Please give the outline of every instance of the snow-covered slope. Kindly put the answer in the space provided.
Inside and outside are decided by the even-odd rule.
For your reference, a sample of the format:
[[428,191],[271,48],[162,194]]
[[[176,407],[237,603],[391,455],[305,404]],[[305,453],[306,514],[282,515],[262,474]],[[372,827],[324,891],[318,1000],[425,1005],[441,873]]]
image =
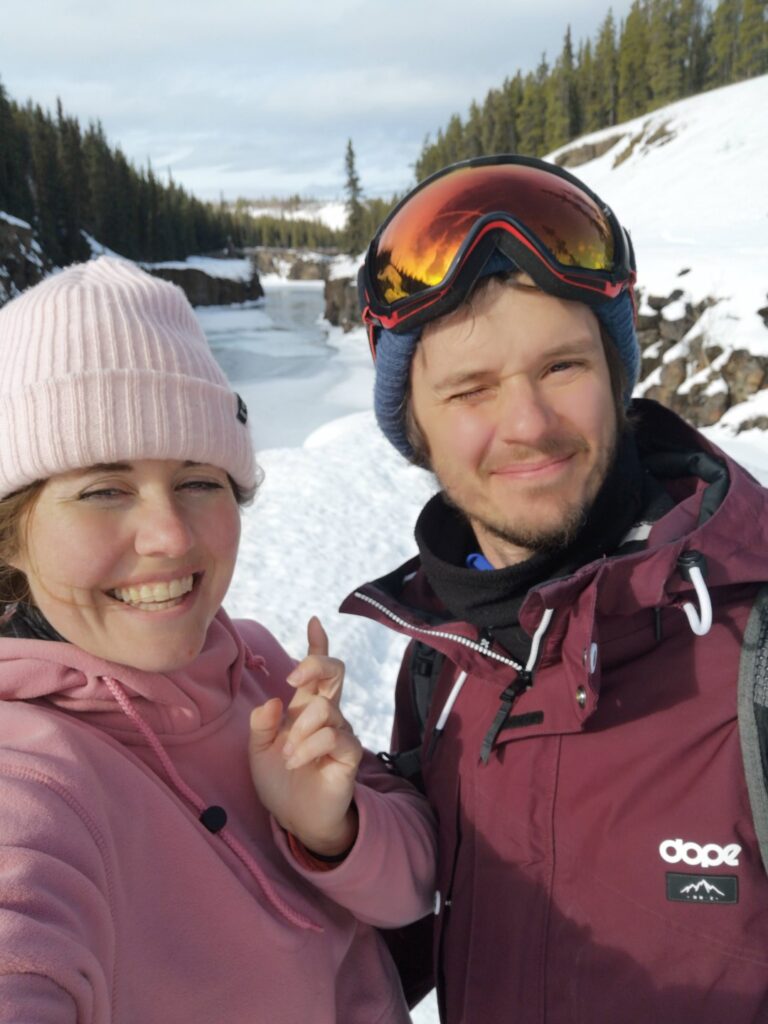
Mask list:
[[[768,106],[768,75],[678,102],[624,124],[583,137],[549,156],[566,165],[611,205],[632,236],[638,262],[638,282],[645,294],[668,295],[678,287],[684,292],[680,301],[696,304],[709,296],[718,301],[665,360],[684,353],[688,342],[702,333],[726,351],[737,348],[768,358],[768,329],[760,313],[768,304],[768,134],[765,123]],[[764,390],[743,405],[730,409],[721,424],[735,429],[744,419],[768,414],[768,391]],[[571,160],[591,147],[604,151],[597,157],[575,165]]]

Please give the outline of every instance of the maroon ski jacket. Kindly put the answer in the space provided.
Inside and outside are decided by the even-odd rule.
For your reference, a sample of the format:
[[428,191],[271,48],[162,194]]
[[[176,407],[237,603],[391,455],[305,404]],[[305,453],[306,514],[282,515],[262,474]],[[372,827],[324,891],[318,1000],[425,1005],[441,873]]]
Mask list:
[[[475,626],[446,618],[415,559],[388,576],[353,593],[341,609],[373,618],[447,655],[431,701],[421,752],[423,785],[439,817],[438,889],[433,922],[433,965],[442,1019],[447,1024],[741,1024],[768,1022],[768,879],[757,847],[740,750],[736,697],[743,634],[757,588],[768,579],[768,494],[749,474],[674,415],[654,403],[641,402],[640,434],[652,468],[676,500],[675,508],[652,526],[644,551],[599,560],[528,592],[519,620],[534,640],[529,686],[509,703],[521,673],[504,650],[483,644]],[[398,685],[393,749],[415,748],[420,740],[406,653]],[[696,635],[683,606],[702,619],[711,600],[713,623],[706,635]],[[705,594],[695,592],[690,563],[702,568]],[[489,748],[489,730],[500,715],[503,725]],[[417,958],[430,942],[402,947]]]

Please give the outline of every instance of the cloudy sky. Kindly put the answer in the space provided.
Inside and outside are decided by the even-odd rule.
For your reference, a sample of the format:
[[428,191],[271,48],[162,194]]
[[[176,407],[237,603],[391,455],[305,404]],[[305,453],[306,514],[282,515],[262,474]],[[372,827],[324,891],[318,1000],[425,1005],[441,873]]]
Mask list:
[[[57,97],[83,123],[100,118],[110,140],[141,166],[149,160],[157,172],[171,170],[176,180],[202,198],[301,194],[306,197],[340,197],[344,180],[343,156],[348,137],[353,140],[363,187],[369,195],[388,195],[412,183],[412,166],[427,133],[445,125],[453,111],[464,115],[469,103],[518,69],[531,70],[544,50],[551,59],[560,52],[566,27],[570,22],[574,42],[595,37],[610,0],[532,0],[440,0],[205,0],[1,0],[0,79],[11,97],[53,109]],[[624,18],[631,0],[612,0],[614,17]]]

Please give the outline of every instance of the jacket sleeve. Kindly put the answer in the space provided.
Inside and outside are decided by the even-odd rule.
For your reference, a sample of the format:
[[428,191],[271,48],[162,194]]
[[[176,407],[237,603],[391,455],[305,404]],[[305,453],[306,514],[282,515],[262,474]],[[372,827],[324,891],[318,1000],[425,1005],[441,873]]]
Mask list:
[[23,765],[0,763],[0,1024],[107,1024],[111,1018],[111,980],[114,939],[109,896],[110,884],[103,839],[95,823],[64,787],[39,771]]
[[385,928],[399,926],[421,918],[431,910],[435,868],[435,830],[433,816],[424,798],[413,786],[396,776],[370,752],[365,752],[360,768],[354,797],[359,816],[359,831],[354,845],[344,861],[329,871],[320,872],[301,865],[292,854],[282,830],[273,822],[275,839],[294,869],[320,891],[366,923]]

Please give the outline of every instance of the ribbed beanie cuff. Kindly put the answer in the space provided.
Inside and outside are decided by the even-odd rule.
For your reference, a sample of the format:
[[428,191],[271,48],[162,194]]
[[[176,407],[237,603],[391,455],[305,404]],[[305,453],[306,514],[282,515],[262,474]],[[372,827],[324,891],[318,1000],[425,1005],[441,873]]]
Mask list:
[[257,482],[252,443],[241,405],[214,358],[192,309],[180,288],[153,277],[126,261],[106,257],[67,269],[27,291],[0,311],[0,498],[38,479],[98,463],[147,458],[164,458],[210,463],[226,470],[239,485],[248,490]]
[[634,308],[629,292],[625,291],[611,301],[592,307],[597,317],[606,328],[616,346],[626,374],[626,385],[623,397],[625,406],[629,404],[639,376],[640,364],[640,349],[636,333]]
[[422,331],[418,329],[407,333],[397,334],[387,330],[380,330],[376,351],[376,372],[374,388],[374,411],[380,428],[386,437],[402,455],[409,459],[414,455],[413,450],[406,437],[405,422],[405,397],[407,393],[410,367],[414,351]]
[[[409,385],[410,366],[421,332],[421,328],[405,333],[398,334],[382,328],[378,333],[374,395],[374,407],[377,421],[386,438],[407,459],[413,459],[414,453],[406,435],[405,412],[405,398]],[[627,291],[611,301],[590,307],[607,330],[616,346],[626,374],[626,385],[623,396],[625,406],[629,404],[639,374],[640,351],[635,328],[633,303]]]

